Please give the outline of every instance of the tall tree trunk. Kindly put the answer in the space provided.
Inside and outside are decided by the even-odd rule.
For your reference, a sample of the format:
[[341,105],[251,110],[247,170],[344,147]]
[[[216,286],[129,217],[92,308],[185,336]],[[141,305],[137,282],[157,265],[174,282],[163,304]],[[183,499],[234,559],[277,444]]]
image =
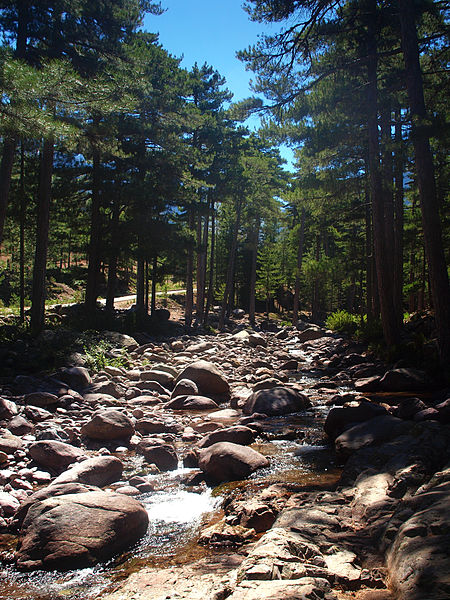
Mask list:
[[[312,322],[318,322],[320,315],[320,309],[319,286],[319,274],[320,273],[316,272],[313,283],[312,296]],[[320,235],[317,235],[316,240],[316,253],[315,257],[318,265],[320,258]]]
[[385,342],[389,346],[393,346],[398,343],[400,334],[396,313],[393,307],[393,279],[389,256],[387,250],[385,220],[385,209],[382,182],[380,171],[380,153],[378,133],[377,86],[377,50],[375,26],[376,22],[376,2],[368,0],[367,43],[367,68],[368,80],[367,84],[368,134],[368,154],[370,193],[372,203],[375,259],[382,324]]
[[394,292],[395,304],[400,312],[400,317],[402,320],[403,306],[403,241],[404,219],[404,187],[403,183],[404,171],[404,152],[402,134],[401,112],[398,108],[395,113],[395,146],[394,169],[395,190],[394,197]]
[[100,153],[98,149],[94,148],[93,153],[92,180],[92,200],[91,211],[90,238],[88,254],[89,258],[85,300],[85,304],[86,310],[91,319],[95,317],[96,304],[99,293],[99,279],[101,256],[101,197],[100,192],[101,188]]
[[427,116],[423,90],[423,84],[419,58],[419,52],[414,14],[408,0],[398,0],[402,40],[402,47],[405,65],[408,96],[412,119],[412,137],[415,155],[417,178],[421,203],[422,222],[429,272],[430,282],[435,314],[441,363],[446,364],[450,362],[450,288],[442,239],[442,231],[435,183],[433,162],[426,122]]
[[207,322],[208,316],[210,309],[214,296],[214,271],[215,249],[215,204],[213,199],[211,199],[210,211],[211,217],[211,237],[209,269],[208,288],[207,300],[206,305],[203,322],[205,325]]
[[19,188],[20,192],[20,241],[19,239],[20,255],[20,319],[21,323],[25,322],[25,208],[25,190],[24,173],[25,169],[24,160],[24,143],[22,139],[21,146],[20,177],[20,184]]
[[[192,325],[193,303],[193,277],[194,255],[193,243],[190,240],[187,251],[186,272],[186,291],[185,314],[185,326],[188,330]],[[193,231],[194,221],[193,209],[189,209],[188,226],[190,231]]]
[[203,322],[203,317],[205,305],[207,254],[208,241],[209,219],[209,214],[207,214],[203,220],[200,216],[199,219],[197,237],[197,283],[196,306],[196,319],[199,324]]
[[151,314],[153,315],[156,309],[156,296],[157,274],[157,269],[158,257],[156,252],[152,260],[152,274],[151,297]]
[[106,301],[106,311],[112,314],[114,310],[114,303],[117,278],[117,268],[119,243],[118,234],[120,211],[120,197],[114,197],[111,230],[111,245],[108,263],[108,275]]
[[292,324],[297,327],[298,321],[299,306],[300,286],[300,278],[302,266],[304,249],[305,226],[306,216],[306,211],[304,207],[302,207],[300,221],[300,226],[297,253],[296,271],[293,304],[293,311]]
[[249,292],[249,322],[253,327],[255,324],[256,285],[257,271],[257,259],[259,238],[260,222],[260,217],[257,216],[253,232],[251,264]]
[[143,257],[139,255],[141,248],[141,244],[142,243],[138,242],[137,274],[136,277],[136,311],[139,319],[143,320],[142,319],[145,314],[145,262]]
[[236,204],[236,216],[233,233],[232,241],[228,263],[225,289],[220,313],[218,327],[221,331],[224,329],[225,317],[230,300],[231,292],[234,286],[234,277],[236,254],[237,248],[238,236],[240,225],[242,206],[242,199],[240,196]]
[[33,274],[32,296],[31,303],[31,321],[30,325],[32,335],[37,335],[44,329],[45,319],[46,272],[51,197],[52,187],[53,161],[54,149],[54,139],[51,137],[44,140],[41,158],[39,188],[39,199],[36,242],[35,256]]

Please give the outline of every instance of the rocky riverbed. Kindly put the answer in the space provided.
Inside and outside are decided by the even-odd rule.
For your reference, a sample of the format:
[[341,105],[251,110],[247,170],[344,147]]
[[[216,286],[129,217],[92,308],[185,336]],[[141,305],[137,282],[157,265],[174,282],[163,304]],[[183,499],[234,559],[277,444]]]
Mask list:
[[[421,370],[387,367],[347,340],[321,328],[302,323],[299,328],[277,328],[273,331],[247,331],[241,327],[233,333],[152,340],[115,334],[117,349],[126,348],[130,360],[128,368],[108,367],[94,375],[78,363],[65,367],[50,375],[20,376],[3,382],[0,405],[0,525],[3,542],[0,598],[35,598],[89,597],[89,576],[82,596],[70,595],[65,587],[47,594],[24,595],[24,573],[61,572],[91,569],[122,556],[128,566],[110,587],[91,585],[91,597],[113,600],[176,599],[246,600],[281,599],[442,599],[450,597],[448,506],[450,489],[449,447],[450,391],[435,385]],[[188,513],[188,498],[198,505],[199,514],[196,531],[174,530],[186,538],[171,555],[153,561],[139,549],[157,517],[154,508],[162,505],[163,492],[176,480],[178,498]],[[212,501],[211,490],[222,500]],[[313,471],[304,466],[316,462]]]

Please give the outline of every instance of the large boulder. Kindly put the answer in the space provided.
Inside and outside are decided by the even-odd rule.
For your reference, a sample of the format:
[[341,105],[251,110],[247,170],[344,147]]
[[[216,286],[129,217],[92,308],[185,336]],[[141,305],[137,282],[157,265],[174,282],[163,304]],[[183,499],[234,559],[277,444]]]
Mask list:
[[267,458],[251,448],[228,442],[219,442],[200,450],[198,463],[200,468],[208,477],[217,482],[240,480],[245,478],[258,469],[269,466],[269,462]]
[[230,393],[229,385],[224,376],[213,363],[203,360],[199,360],[187,366],[178,376],[175,383],[183,379],[188,379],[195,382],[201,395],[223,400],[229,399]]
[[140,374],[141,381],[153,381],[158,383],[165,388],[169,390],[173,389],[174,385],[175,379],[173,375],[165,371],[161,370],[150,370],[144,371]]
[[119,411],[111,409],[99,411],[94,414],[90,421],[81,427],[81,433],[87,437],[98,440],[111,440],[129,438],[134,434],[134,426],[132,422],[126,415]]
[[110,492],[94,491],[85,493],[58,496],[35,502],[29,509],[20,532],[17,556],[17,566],[22,570],[45,569],[58,569],[63,570],[86,567],[107,559],[124,550],[143,536],[148,528],[148,516],[144,507],[136,500],[126,495]]
[[272,387],[274,388],[259,390],[248,397],[243,407],[243,413],[249,415],[255,413],[261,413],[272,416],[282,415],[302,411],[310,406],[310,402],[306,396],[294,388],[282,387]]
[[92,380],[88,370],[83,367],[76,366],[61,369],[58,373],[57,377],[71,388],[78,391],[82,390],[91,384]]
[[216,408],[218,408],[218,404],[212,399],[208,397],[199,395],[193,396],[178,396],[174,398],[165,404],[166,408],[174,410],[186,410],[197,411],[210,410]]
[[102,487],[120,479],[123,471],[123,464],[118,458],[111,456],[99,456],[90,458],[75,465],[56,478],[51,484],[54,485],[65,483],[80,483]]
[[29,453],[31,457],[38,465],[58,472],[64,469],[69,465],[79,460],[85,456],[84,452],[80,449],[66,443],[55,440],[44,440],[33,443],[29,448]]
[[248,427],[241,425],[238,425],[227,428],[222,428],[211,432],[199,441],[198,448],[206,448],[218,442],[230,442],[242,445],[249,445],[255,440],[255,432]]
[[18,414],[18,408],[16,404],[12,401],[2,397],[0,397],[0,420],[8,420],[12,418]]
[[175,470],[178,465],[178,459],[175,448],[171,444],[162,442],[156,439],[145,439],[140,441],[137,447],[137,451],[143,455],[146,461],[150,464],[155,464],[159,470],[164,471]]

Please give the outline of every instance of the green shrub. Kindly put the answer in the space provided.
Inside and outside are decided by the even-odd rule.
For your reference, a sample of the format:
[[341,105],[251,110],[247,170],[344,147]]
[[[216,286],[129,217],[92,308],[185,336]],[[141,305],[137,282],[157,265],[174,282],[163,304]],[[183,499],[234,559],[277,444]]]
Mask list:
[[359,321],[359,317],[351,314],[344,310],[339,310],[329,315],[326,320],[326,326],[330,329],[341,333],[345,333],[349,335],[353,335],[356,331],[358,327]]
[[84,353],[86,357],[86,366],[91,370],[97,372],[103,370],[106,366],[123,367],[127,367],[129,364],[127,353],[124,349],[119,357],[111,354],[112,345],[108,342],[103,340],[88,343],[84,345]]

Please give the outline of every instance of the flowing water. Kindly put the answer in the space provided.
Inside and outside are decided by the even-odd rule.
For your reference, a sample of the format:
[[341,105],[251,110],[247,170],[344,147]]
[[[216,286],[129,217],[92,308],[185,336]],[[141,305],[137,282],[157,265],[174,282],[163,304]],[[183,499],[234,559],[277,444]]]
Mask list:
[[[315,486],[330,487],[336,483],[340,470],[334,464],[334,454],[332,448],[323,441],[323,421],[328,407],[318,406],[304,413],[270,419],[264,422],[263,440],[251,446],[270,458],[270,467],[256,472],[248,481],[225,484],[213,490],[204,486],[189,486],[188,469],[182,469],[149,477],[155,489],[137,497],[145,506],[149,515],[150,526],[144,538],[133,548],[123,555],[96,567],[66,572],[45,572],[21,573],[6,564],[0,571],[0,600],[85,600],[101,598],[103,593],[131,573],[145,566],[165,567],[171,564],[184,564],[215,552],[196,543],[201,528],[222,518],[221,505],[225,496],[237,487],[254,486],[256,490],[276,482],[290,483],[300,488]],[[127,475],[134,473],[141,474],[143,469],[142,458],[131,453],[124,457]],[[13,549],[16,539],[4,536],[3,550]],[[312,380],[303,378],[301,382],[306,388]]]

